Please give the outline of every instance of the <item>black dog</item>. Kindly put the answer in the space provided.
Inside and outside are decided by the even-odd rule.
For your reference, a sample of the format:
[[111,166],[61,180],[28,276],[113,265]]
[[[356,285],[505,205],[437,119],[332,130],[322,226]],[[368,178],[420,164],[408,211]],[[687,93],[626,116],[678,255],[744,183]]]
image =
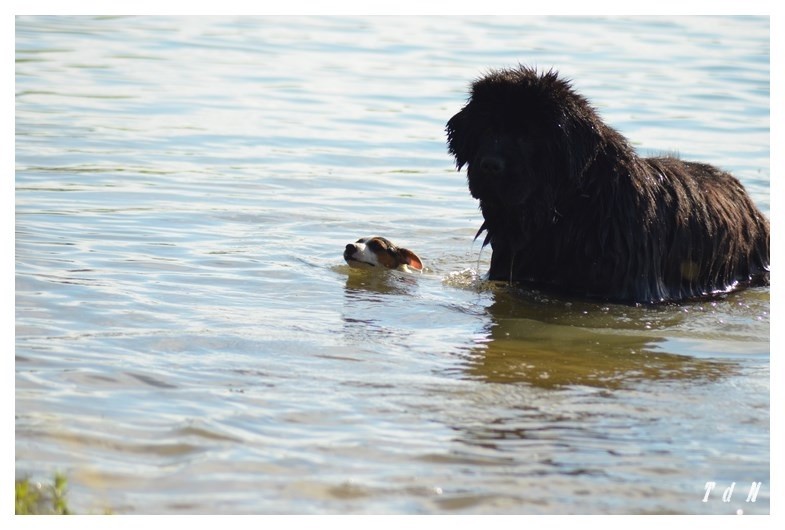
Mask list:
[[641,158],[619,132],[604,124],[590,104],[554,72],[541,73],[523,66],[516,69],[495,71],[473,83],[468,104],[447,123],[448,146],[459,168],[466,165],[470,193],[479,200],[484,222],[478,234],[488,231],[483,246],[490,243],[493,249],[488,279],[526,282],[574,295],[620,302],[660,302],[715,295],[746,286],[769,284],[769,224],[736,178],[711,165],[684,161],[671,157]]

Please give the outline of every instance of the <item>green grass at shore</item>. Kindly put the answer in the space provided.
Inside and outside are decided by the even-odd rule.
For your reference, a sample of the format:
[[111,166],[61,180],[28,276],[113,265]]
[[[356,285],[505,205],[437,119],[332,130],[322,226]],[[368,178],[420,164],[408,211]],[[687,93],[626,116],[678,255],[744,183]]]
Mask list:
[[16,479],[15,484],[15,514],[20,515],[67,515],[72,514],[67,504],[66,497],[67,480],[63,474],[56,473],[51,484],[44,484],[32,482],[28,479]]

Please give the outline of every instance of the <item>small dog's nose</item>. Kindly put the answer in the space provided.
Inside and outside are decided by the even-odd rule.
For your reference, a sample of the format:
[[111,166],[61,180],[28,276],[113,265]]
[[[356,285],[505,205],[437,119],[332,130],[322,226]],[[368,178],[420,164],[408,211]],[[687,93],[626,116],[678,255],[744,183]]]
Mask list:
[[488,175],[498,175],[502,173],[505,169],[505,165],[504,161],[501,157],[494,155],[486,155],[481,158],[480,163],[480,170],[484,173]]
[[351,253],[355,251],[356,249],[355,245],[353,244],[347,244],[345,248],[345,253]]

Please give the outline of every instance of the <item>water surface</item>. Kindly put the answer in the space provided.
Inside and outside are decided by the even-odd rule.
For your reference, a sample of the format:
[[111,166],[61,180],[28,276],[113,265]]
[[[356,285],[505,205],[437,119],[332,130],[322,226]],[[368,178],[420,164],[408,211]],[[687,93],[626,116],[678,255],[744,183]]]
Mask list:
[[[45,480],[58,470],[67,474],[74,511],[129,513],[707,513],[769,513],[769,290],[757,288],[711,301],[656,307],[632,307],[590,303],[478,282],[491,254],[472,241],[482,217],[445,149],[444,124],[465,102],[467,85],[489,68],[527,63],[560,70],[644,154],[671,152],[718,165],[737,174],[760,207],[769,214],[769,26],[767,18],[208,18],[20,17],[16,19],[16,373],[15,474]],[[370,274],[345,267],[340,255],[347,242],[372,234],[384,235],[424,257],[428,269],[424,275]],[[755,503],[745,501],[752,481],[763,483]],[[722,503],[722,491],[737,483],[730,503]],[[702,503],[709,480],[717,487]]]

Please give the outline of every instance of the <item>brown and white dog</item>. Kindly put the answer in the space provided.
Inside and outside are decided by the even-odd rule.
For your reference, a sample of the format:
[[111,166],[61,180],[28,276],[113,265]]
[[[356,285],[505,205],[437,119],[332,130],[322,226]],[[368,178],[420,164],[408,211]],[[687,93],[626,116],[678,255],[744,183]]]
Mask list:
[[377,267],[396,270],[422,272],[423,268],[422,260],[413,252],[405,248],[398,247],[388,240],[379,236],[360,238],[354,243],[346,245],[343,256],[349,266],[355,268],[370,268]]

